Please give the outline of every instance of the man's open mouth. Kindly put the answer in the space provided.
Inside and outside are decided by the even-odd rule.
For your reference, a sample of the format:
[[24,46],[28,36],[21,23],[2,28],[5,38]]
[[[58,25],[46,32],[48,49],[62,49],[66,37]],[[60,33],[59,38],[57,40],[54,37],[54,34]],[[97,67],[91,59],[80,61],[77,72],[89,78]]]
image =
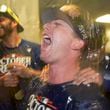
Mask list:
[[52,43],[52,41],[50,37],[49,38],[49,34],[48,36],[45,32],[43,35],[43,45],[48,46]]

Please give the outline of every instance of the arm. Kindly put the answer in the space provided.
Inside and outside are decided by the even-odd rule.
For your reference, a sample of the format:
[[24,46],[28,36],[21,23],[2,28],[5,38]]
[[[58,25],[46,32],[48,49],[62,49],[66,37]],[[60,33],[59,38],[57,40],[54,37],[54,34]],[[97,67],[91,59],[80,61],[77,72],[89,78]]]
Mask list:
[[8,65],[8,68],[11,73],[16,75],[22,78],[28,78],[36,76],[39,76],[41,72],[41,70],[37,70],[27,67],[23,64],[19,63],[12,63]]
[[11,75],[10,73],[6,73],[0,77],[0,86],[9,87],[16,87],[17,86],[19,82],[19,78],[15,75]]
[[45,65],[43,69],[42,68],[42,72],[41,70],[37,70],[30,68],[26,67],[22,64],[18,63],[11,63],[13,64],[9,64],[8,67],[8,68],[11,73],[16,75],[22,78],[28,78],[37,76],[41,78],[40,79],[44,81],[45,83],[48,79],[48,77],[49,65]]

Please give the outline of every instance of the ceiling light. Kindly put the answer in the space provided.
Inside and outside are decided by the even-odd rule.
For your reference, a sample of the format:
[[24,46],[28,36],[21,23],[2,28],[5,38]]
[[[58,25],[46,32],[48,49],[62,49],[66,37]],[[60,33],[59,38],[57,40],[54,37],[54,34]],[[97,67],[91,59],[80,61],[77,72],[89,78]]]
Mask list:
[[106,14],[106,15],[101,16],[96,19],[96,22],[106,23],[110,23],[110,14]]

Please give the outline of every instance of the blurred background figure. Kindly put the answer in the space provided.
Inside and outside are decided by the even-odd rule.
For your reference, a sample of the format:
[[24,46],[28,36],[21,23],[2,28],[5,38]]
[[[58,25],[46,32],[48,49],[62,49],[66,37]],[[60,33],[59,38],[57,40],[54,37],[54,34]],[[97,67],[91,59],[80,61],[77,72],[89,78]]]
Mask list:
[[[39,75],[39,73],[42,66],[42,62],[41,62],[39,57],[40,51],[40,47],[38,44],[32,43],[21,38],[19,34],[21,31],[22,33],[24,29],[20,22],[19,18],[16,14],[12,9],[5,5],[0,5],[0,41],[1,39],[0,46],[0,110],[16,110],[16,102],[18,102],[22,100],[23,99],[23,95],[26,94],[27,87],[29,80],[36,76],[36,74]],[[19,107],[23,107],[25,106],[25,102],[23,103],[22,101],[22,106]],[[34,69],[39,70],[39,71],[36,72]],[[23,108],[19,108],[20,110]]]

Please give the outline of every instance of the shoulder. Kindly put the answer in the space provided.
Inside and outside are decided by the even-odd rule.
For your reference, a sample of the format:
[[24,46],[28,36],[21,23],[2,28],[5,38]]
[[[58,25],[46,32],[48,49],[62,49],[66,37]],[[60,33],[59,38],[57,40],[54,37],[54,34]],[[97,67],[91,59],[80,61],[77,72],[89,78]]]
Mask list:
[[73,85],[66,86],[67,91],[73,96],[77,98],[78,100],[91,99],[89,100],[94,99],[95,99],[100,96],[100,91],[99,87],[95,84],[90,84],[92,85],[88,86],[82,84],[78,86],[73,84]]
[[22,44],[27,44],[27,45],[35,47],[40,48],[40,44],[36,43],[26,40],[22,39]]
[[88,110],[90,109],[94,109],[96,107],[97,110],[100,110],[98,109],[103,110],[109,110],[110,106],[110,105],[107,99],[104,97],[99,88],[96,84],[92,84],[89,86],[83,85],[83,84],[79,86],[74,86],[73,90],[72,97],[76,99],[77,107],[81,109],[81,110],[84,109]]
[[30,48],[35,52],[40,52],[40,44],[29,41],[22,39],[21,46],[20,44],[21,47]]

